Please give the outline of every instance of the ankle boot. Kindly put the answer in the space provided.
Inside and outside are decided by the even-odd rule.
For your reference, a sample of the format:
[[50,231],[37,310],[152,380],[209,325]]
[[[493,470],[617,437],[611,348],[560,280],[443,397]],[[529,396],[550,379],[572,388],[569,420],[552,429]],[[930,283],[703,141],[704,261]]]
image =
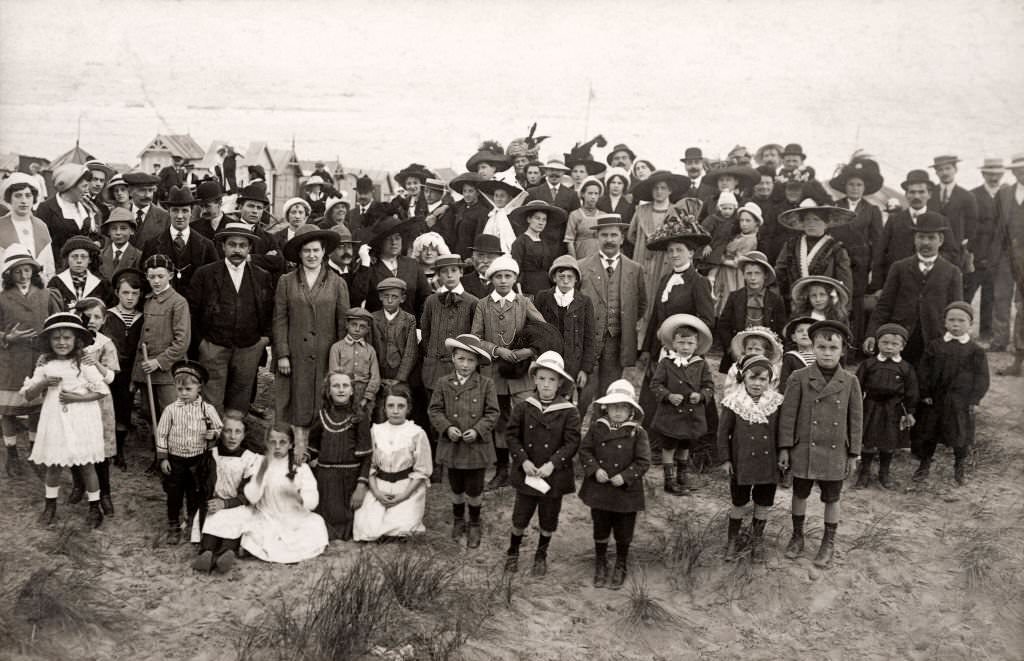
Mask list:
[[675,464],[663,463],[664,487],[664,491],[672,495],[681,495],[682,491],[679,487],[676,481]]
[[603,543],[595,543],[595,566],[593,584],[594,588],[606,587],[608,578],[607,551],[608,544],[605,542]]
[[462,518],[454,518],[451,536],[452,539],[459,539],[462,535],[466,534],[466,528],[467,528],[465,520]]
[[764,532],[766,524],[766,520],[762,519],[754,518],[752,522],[751,533],[751,558],[752,562],[761,563],[765,561],[764,544]]
[[99,502],[101,510],[105,516],[113,516],[115,513],[115,509],[113,505],[112,500],[109,494],[101,494]]
[[912,479],[915,482],[922,482],[928,479],[930,471],[931,458],[926,459],[922,459],[918,467],[914,473]]
[[954,476],[955,481],[958,486],[964,486],[966,481],[965,470],[965,458],[961,457],[955,457]]
[[676,459],[676,482],[681,492],[685,493],[696,489],[696,485],[690,475],[688,468],[688,460],[680,460]]
[[881,486],[886,489],[893,489],[895,486],[891,477],[891,463],[893,457],[891,453],[881,453],[879,459],[879,470],[878,479]]
[[803,531],[805,516],[801,515],[792,515],[793,529],[791,537],[788,543],[784,554],[787,559],[796,559],[802,555],[804,548],[804,538]]
[[509,471],[509,466],[504,464],[496,466],[495,474],[485,487],[485,491],[493,491],[504,487],[508,485]]
[[181,541],[181,530],[180,523],[176,521],[168,523],[166,538],[166,545],[178,545]]
[[7,446],[7,451],[6,472],[9,477],[20,477],[23,473],[17,447],[16,445],[14,446]]
[[46,498],[44,509],[38,518],[38,523],[45,526],[49,526],[54,524],[56,519],[56,510],[57,498]]
[[831,564],[834,552],[834,540],[837,527],[837,524],[832,524],[826,523],[824,532],[822,537],[821,544],[814,560],[814,565],[819,568],[828,568]]
[[127,470],[127,465],[124,454],[124,447],[128,432],[127,430],[115,430],[116,448],[116,455],[112,463],[123,471]]
[[856,481],[854,485],[854,489],[862,489],[868,487],[870,482],[870,477],[871,465],[874,459],[874,454],[863,453],[861,456],[861,465],[860,465]]
[[627,562],[625,558],[617,557],[608,587],[613,590],[619,590],[623,586],[627,573]]
[[77,504],[81,502],[85,494],[85,485],[80,466],[73,466],[71,469],[71,473],[73,482],[73,486],[67,501],[68,504]]
[[89,509],[87,515],[87,522],[91,528],[95,529],[100,527],[103,521],[104,517],[102,510],[101,511],[99,501],[89,501]]
[[538,546],[535,553],[533,565],[531,571],[531,576],[536,577],[542,577],[546,575],[547,569],[547,551],[551,540],[550,536],[541,535],[538,541]]
[[481,542],[482,534],[481,526],[480,522],[475,522],[471,521],[468,526],[467,533],[467,548],[473,549],[479,547]]
[[729,517],[728,521],[727,546],[725,556],[726,562],[734,562],[737,558],[737,545],[738,537],[742,524],[742,519]]

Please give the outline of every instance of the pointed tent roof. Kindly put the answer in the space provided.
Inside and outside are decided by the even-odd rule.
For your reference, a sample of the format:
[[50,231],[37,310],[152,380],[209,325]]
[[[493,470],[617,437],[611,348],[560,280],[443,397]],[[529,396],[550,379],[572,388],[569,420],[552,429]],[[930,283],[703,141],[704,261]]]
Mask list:
[[293,150],[289,149],[270,149],[269,152],[276,171],[280,171],[290,165],[294,166],[298,171],[298,173],[301,177],[305,171],[301,163],[297,158]]
[[20,158],[17,154],[0,154],[0,170],[4,170],[12,172],[19,170]]
[[45,169],[52,171],[61,165],[68,164],[83,164],[95,158],[92,154],[81,148],[77,141],[75,146],[70,150],[53,159]]
[[167,151],[173,156],[179,156],[185,159],[194,161],[204,158],[205,152],[195,140],[189,134],[177,134],[173,135],[159,134],[139,153],[140,158],[146,151]]

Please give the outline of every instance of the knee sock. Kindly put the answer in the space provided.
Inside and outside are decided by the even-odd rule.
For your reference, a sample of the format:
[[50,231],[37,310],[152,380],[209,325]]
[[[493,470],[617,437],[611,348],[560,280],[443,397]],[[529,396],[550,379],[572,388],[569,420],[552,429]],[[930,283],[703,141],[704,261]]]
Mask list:
[[608,547],[609,546],[608,539],[603,541],[595,541],[595,555],[597,560],[603,562],[606,560]]
[[793,534],[802,536],[803,532],[805,517],[804,515],[799,515],[793,514],[792,517]]
[[510,536],[510,545],[507,551],[507,555],[518,555],[520,546],[523,538],[523,534],[516,534],[514,531]]
[[110,497],[111,493],[110,484],[109,460],[94,464],[99,484],[99,490],[102,495]]
[[508,448],[495,448],[496,458],[495,466],[508,466],[510,463],[510,454]]
[[116,430],[115,433],[116,447],[116,451],[118,455],[123,455],[125,442],[127,437],[128,431],[126,430]]
[[630,542],[622,542],[616,541],[616,562],[618,563],[625,564],[628,558]]
[[538,558],[546,558],[547,550],[551,540],[551,534],[545,534],[542,530],[539,540],[535,555]]
[[11,435],[9,436],[5,434],[3,437],[3,442],[6,447],[17,447],[17,435]]
[[733,506],[730,511],[729,516],[730,519],[743,519],[745,515],[746,509],[744,506]]
[[481,505],[472,505],[472,504],[468,506],[469,516],[469,521],[471,525],[478,525],[480,522],[482,507]]

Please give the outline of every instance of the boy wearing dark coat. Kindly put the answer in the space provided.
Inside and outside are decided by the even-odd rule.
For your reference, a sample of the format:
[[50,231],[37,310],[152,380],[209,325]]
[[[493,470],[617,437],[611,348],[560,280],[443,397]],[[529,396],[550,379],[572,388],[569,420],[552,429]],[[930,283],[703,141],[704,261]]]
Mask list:
[[525,531],[536,511],[539,520],[540,536],[530,575],[537,577],[547,575],[547,553],[551,538],[557,528],[563,496],[575,492],[573,458],[579,446],[581,418],[578,409],[559,393],[574,381],[565,371],[562,357],[554,351],[546,351],[529,367],[529,375],[535,386],[535,392],[512,410],[506,431],[506,439],[514,468],[509,481],[516,491],[509,547],[506,554],[505,571],[512,573],[518,572],[519,549]]
[[913,477],[914,482],[927,480],[935,449],[940,442],[953,449],[955,458],[954,477],[958,486],[965,484],[965,458],[974,441],[975,409],[989,388],[989,370],[984,350],[971,340],[969,330],[973,321],[973,310],[967,302],[958,301],[948,305],[945,310],[945,334],[930,343],[918,368],[922,403],[919,409],[920,426],[915,429],[915,450],[921,461]]
[[741,358],[739,363],[738,380],[743,387],[736,389],[723,399],[717,437],[717,448],[723,471],[730,479],[731,510],[729,516],[726,561],[734,561],[737,556],[737,542],[744,515],[744,508],[753,498],[754,508],[751,530],[751,556],[754,561],[763,561],[763,537],[768,515],[774,503],[778,474],[776,453],[779,409],[784,397],[770,387],[774,369],[771,360],[764,356],[752,355]]
[[784,471],[791,468],[793,473],[792,519],[793,531],[785,552],[786,558],[795,559],[802,555],[804,544],[803,529],[808,498],[814,485],[818,485],[825,508],[825,530],[814,563],[818,568],[827,568],[831,563],[834,550],[834,541],[840,515],[840,497],[844,479],[854,470],[861,451],[862,437],[862,393],[855,375],[843,369],[840,364],[844,349],[849,343],[849,330],[840,322],[827,320],[817,322],[808,329],[816,359],[815,364],[795,372],[789,378],[780,414],[779,433],[779,467]]
[[675,314],[667,318],[658,329],[658,336],[667,353],[657,364],[649,386],[657,405],[650,428],[652,448],[661,451],[664,476],[664,490],[673,495],[680,495],[694,488],[687,474],[687,469],[691,444],[710,431],[706,405],[714,399],[714,381],[709,367],[702,355],[710,349],[712,333],[700,318],[687,314]]
[[[736,333],[746,328],[761,326],[769,328],[780,336],[786,321],[784,301],[781,296],[769,288],[775,282],[775,272],[763,252],[753,251],[737,257],[737,264],[742,269],[745,286],[729,294],[716,326],[717,335],[720,346],[727,349]],[[725,349],[719,365],[719,372],[725,374],[733,364],[732,354]]]
[[[595,565],[594,586],[620,589],[626,577],[629,547],[633,537],[637,513],[645,508],[645,495],[643,477],[650,465],[650,448],[646,432],[640,425],[642,414],[632,385],[626,380],[617,380],[610,385],[605,396],[594,402],[603,412],[591,425],[580,446],[580,460],[585,475],[580,491],[580,499],[591,508],[595,549]],[[606,558],[609,541],[613,534],[616,542],[616,559],[610,583]]]
[[[486,468],[495,461],[493,431],[499,416],[499,408],[494,382],[489,378],[480,374],[477,368],[479,364],[490,364],[491,359],[476,336],[468,333],[445,339],[445,346],[451,351],[453,371],[438,378],[435,382],[428,411],[431,423],[437,433],[437,452],[434,459],[438,464],[447,467],[448,479],[451,490],[453,518],[452,538],[457,540],[465,533],[468,549],[480,546],[482,497]],[[468,502],[469,524],[467,529],[465,517]]]
[[434,266],[439,283],[439,289],[427,298],[420,320],[421,337],[419,342],[423,352],[421,376],[423,385],[429,393],[442,378],[453,371],[450,351],[446,345],[448,339],[470,332],[479,297],[468,292],[461,282],[463,263],[457,255],[438,257]]
[[894,487],[890,474],[890,467],[894,451],[909,446],[905,439],[909,438],[908,430],[916,423],[913,415],[918,399],[918,385],[915,368],[900,356],[908,336],[907,330],[897,324],[884,324],[876,330],[877,356],[870,357],[857,368],[857,377],[864,394],[864,438],[860,469],[854,488],[866,488],[870,480],[870,468],[876,452],[879,456],[879,484],[887,490]]
[[388,387],[400,383],[407,384],[418,359],[416,325],[416,317],[401,308],[406,293],[406,283],[398,278],[391,277],[383,279],[376,287],[382,303],[382,309],[372,313],[373,343],[377,356],[382,386]]
[[547,322],[556,327],[561,334],[566,372],[575,376],[575,383],[580,389],[584,388],[596,365],[596,333],[593,304],[589,297],[579,290],[581,275],[576,259],[569,255],[562,255],[556,259],[549,270],[549,276],[556,286],[537,293],[534,303]]

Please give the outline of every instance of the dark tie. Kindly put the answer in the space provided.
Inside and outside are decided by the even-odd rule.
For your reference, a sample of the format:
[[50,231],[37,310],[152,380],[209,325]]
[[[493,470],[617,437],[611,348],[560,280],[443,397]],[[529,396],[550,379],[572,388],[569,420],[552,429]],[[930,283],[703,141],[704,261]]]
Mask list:
[[113,264],[115,267],[119,264],[123,251],[122,249],[117,249],[114,251]]
[[922,262],[920,264],[921,271],[923,275],[928,275],[928,274],[932,268],[933,263]]
[[557,195],[558,189],[557,187],[553,187],[551,190],[551,194],[552,202],[553,202],[557,199]]
[[174,246],[177,252],[180,253],[184,251],[186,245],[181,232],[179,230],[174,240]]
[[941,201],[942,205],[947,205],[949,198],[949,191],[948,187],[943,187],[942,193],[942,197]]
[[457,295],[451,291],[447,291],[441,295],[441,301],[443,305],[447,307],[452,305]]
[[606,271],[609,278],[613,277],[614,272],[615,270],[614,265],[614,261],[608,260],[606,263]]
[[138,210],[136,214],[136,218],[138,226],[140,228],[143,222],[144,214],[143,210]]

